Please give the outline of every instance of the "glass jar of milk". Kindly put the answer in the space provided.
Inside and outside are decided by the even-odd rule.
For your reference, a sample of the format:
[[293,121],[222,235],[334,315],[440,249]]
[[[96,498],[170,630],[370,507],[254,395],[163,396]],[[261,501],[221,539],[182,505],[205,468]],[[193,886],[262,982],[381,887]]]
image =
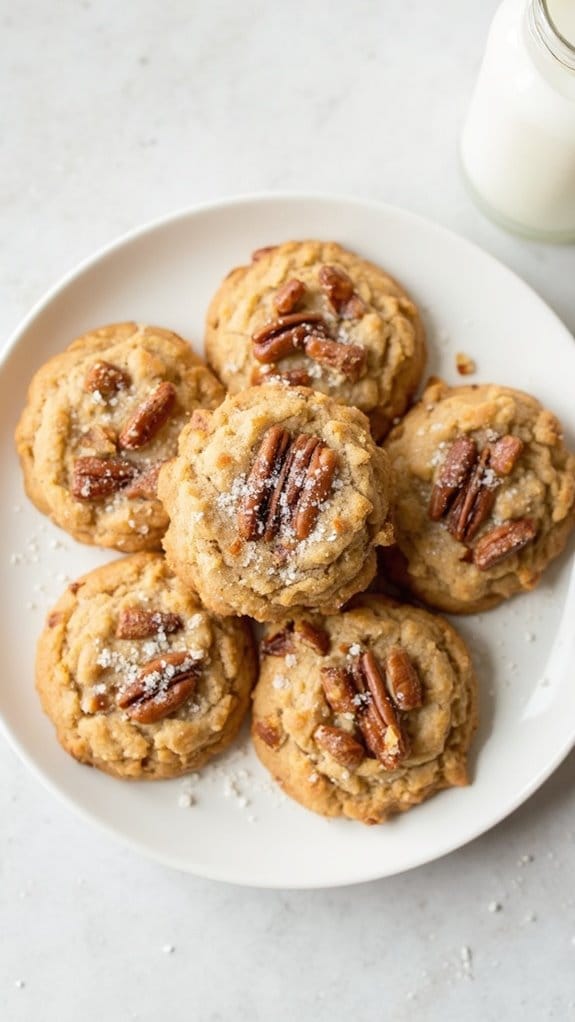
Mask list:
[[575,0],[504,0],[498,9],[492,24],[482,65],[462,135],[461,155],[464,172],[474,194],[487,213],[510,229],[541,239],[559,241],[575,241]]

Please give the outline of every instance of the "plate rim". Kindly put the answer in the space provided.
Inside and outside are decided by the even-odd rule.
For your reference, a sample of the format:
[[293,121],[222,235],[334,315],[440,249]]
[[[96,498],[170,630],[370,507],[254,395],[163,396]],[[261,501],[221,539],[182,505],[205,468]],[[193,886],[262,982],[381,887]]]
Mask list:
[[[184,206],[136,226],[100,246],[57,279],[39,298],[12,331],[0,356],[0,373],[4,371],[25,332],[53,301],[70,285],[118,250],[150,234],[195,215],[255,204],[293,203],[342,204],[367,210],[375,208],[384,214],[397,215],[441,234],[479,254],[522,285],[555,321],[558,339],[570,346],[574,344],[573,334],[555,311],[528,282],[499,259],[468,238],[430,218],[393,204],[349,194],[291,190],[267,190],[241,193]],[[237,878],[231,879],[225,870],[207,867],[198,872],[198,868],[155,851],[139,839],[131,837],[77,801],[42,771],[8,723],[0,707],[0,730],[11,747],[41,784],[78,817],[149,860],[179,871],[207,879],[255,889],[294,890],[326,889],[351,886],[399,875],[447,856],[487,833],[512,814],[542,786],[566,758],[575,746],[575,730],[544,767],[506,803],[487,825],[482,823],[469,831],[464,838],[458,837],[447,841],[430,857],[427,852],[414,853],[400,868],[381,873],[378,869],[339,882],[317,879],[284,883]],[[575,579],[575,565],[570,576]]]

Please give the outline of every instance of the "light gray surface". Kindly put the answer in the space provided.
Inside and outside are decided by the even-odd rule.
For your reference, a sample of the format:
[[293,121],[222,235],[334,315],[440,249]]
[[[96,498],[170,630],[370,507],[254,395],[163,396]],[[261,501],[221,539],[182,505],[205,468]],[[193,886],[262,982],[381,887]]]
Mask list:
[[[23,0],[0,6],[0,92],[3,125],[0,134],[0,327],[3,340],[42,292],[79,260],[123,231],[175,208],[237,192],[286,189],[334,191],[387,200],[429,216],[476,241],[525,277],[574,329],[575,250],[524,243],[491,226],[471,205],[457,170],[457,136],[495,0],[393,0],[351,3],[163,0],[87,2]],[[139,859],[74,817],[47,794],[3,742],[0,746],[0,1016],[4,1022],[141,1019],[258,1020],[473,1020],[575,1018],[574,755],[515,816],[464,850],[406,876],[340,891],[279,893],[237,889],[180,875]]]

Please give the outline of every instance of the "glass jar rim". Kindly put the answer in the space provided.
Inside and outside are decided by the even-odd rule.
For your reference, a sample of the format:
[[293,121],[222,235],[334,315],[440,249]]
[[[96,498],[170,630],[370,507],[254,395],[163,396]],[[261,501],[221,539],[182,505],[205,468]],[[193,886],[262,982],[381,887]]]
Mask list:
[[575,46],[563,36],[553,21],[549,8],[548,0],[531,0],[529,7],[529,20],[531,31],[539,43],[543,45],[552,56],[570,71],[575,71]]

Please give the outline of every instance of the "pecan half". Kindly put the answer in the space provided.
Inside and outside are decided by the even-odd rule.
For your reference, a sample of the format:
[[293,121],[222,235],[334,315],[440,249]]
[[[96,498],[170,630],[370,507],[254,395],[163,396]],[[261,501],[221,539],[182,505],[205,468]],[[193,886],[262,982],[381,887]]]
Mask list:
[[490,479],[487,474],[491,453],[489,447],[484,447],[467,482],[457,497],[449,513],[447,525],[449,531],[459,542],[469,542],[477,533],[479,529],[489,516],[495,502],[496,490],[499,484],[492,470]]
[[327,296],[334,310],[339,313],[343,305],[351,299],[354,293],[354,285],[350,277],[342,270],[334,266],[328,265],[323,265],[319,271],[318,277],[320,286]]
[[298,458],[298,466],[307,457],[306,453],[309,449],[308,461],[319,442],[319,438],[301,434],[290,444],[278,475],[277,481],[270,497],[267,510],[263,537],[266,542],[271,541],[279,530],[282,516],[289,520],[297,501],[292,491],[289,500],[287,493],[289,479],[293,477],[294,463]]
[[370,651],[361,655],[354,664],[353,675],[359,693],[369,692],[372,698],[361,703],[357,710],[358,722],[368,748],[386,769],[395,769],[408,754],[409,748],[407,737],[404,733],[392,702],[386,690],[384,679],[375,656]]
[[266,718],[259,720],[255,720],[253,724],[253,731],[268,747],[275,751],[279,748],[282,743],[282,737],[280,729],[271,718]]
[[455,440],[451,446],[438,474],[435,484],[432,490],[428,511],[429,518],[433,521],[438,521],[445,515],[456,496],[466,482],[477,459],[477,446],[475,440],[464,434]]
[[508,521],[486,533],[478,542],[473,552],[473,562],[481,570],[487,570],[498,564],[511,555],[517,553],[534,540],[537,533],[537,528],[531,519],[526,518]]
[[271,635],[265,637],[261,640],[260,647],[260,651],[262,655],[277,656],[283,656],[294,651],[293,632],[293,622],[290,622],[284,629]]
[[365,348],[360,345],[352,344],[344,344],[312,334],[305,343],[305,351],[308,356],[318,363],[328,366],[340,372],[353,382],[357,381],[365,369],[367,354]]
[[315,649],[320,655],[325,656],[329,651],[331,643],[330,637],[327,631],[320,627],[304,619],[297,622],[296,633],[301,641]]
[[309,536],[318,518],[320,506],[331,490],[338,460],[335,451],[320,442],[314,449],[307,471],[305,480],[293,519],[293,526],[297,540],[303,540]]
[[157,386],[136,408],[123,428],[118,439],[119,446],[126,449],[137,449],[149,443],[169,417],[176,399],[176,390],[173,384],[167,380]]
[[146,724],[154,723],[174,712],[186,701],[195,690],[201,667],[197,661],[192,661],[188,652],[182,651],[163,654],[147,663],[134,681],[117,698],[117,705],[126,711],[131,718],[139,723]]
[[327,330],[321,314],[309,312],[299,312],[282,316],[266,325],[260,330],[253,334],[252,339],[254,357],[263,364],[267,364],[276,362],[298,350],[304,350],[307,340],[311,336],[327,337]]
[[136,467],[124,459],[115,458],[81,457],[74,462],[71,490],[72,494],[76,499],[90,501],[106,498],[127,486],[137,473]]
[[336,727],[320,724],[313,733],[313,737],[316,743],[341,765],[350,770],[356,769],[365,757],[365,751],[362,745],[350,734],[342,729]]
[[302,281],[296,278],[292,278],[285,282],[274,295],[273,304],[279,315],[283,316],[293,312],[293,311],[306,293],[306,286]]
[[266,528],[266,514],[268,502],[275,487],[286,454],[290,443],[290,433],[276,424],[266,431],[246,483],[246,493],[241,503],[238,515],[238,530],[241,538],[245,540],[254,540],[262,536]]
[[128,607],[120,612],[115,637],[123,639],[139,639],[156,635],[161,632],[169,635],[183,629],[183,622],[180,616],[171,612],[152,611],[138,607]]
[[157,487],[159,472],[165,462],[158,462],[137,475],[132,483],[125,490],[126,496],[130,498],[134,498],[155,499],[157,495]]
[[399,646],[389,648],[385,661],[385,671],[388,688],[395,704],[400,710],[407,711],[418,708],[422,705],[422,690],[419,677],[411,660],[405,649]]
[[123,389],[127,389],[131,383],[131,379],[128,373],[119,367],[105,361],[98,361],[92,365],[86,376],[84,383],[84,390],[90,392],[98,392],[105,398],[109,397]]
[[524,442],[518,437],[508,434],[501,437],[491,445],[491,450],[490,465],[499,476],[508,476],[513,470],[524,449]]

